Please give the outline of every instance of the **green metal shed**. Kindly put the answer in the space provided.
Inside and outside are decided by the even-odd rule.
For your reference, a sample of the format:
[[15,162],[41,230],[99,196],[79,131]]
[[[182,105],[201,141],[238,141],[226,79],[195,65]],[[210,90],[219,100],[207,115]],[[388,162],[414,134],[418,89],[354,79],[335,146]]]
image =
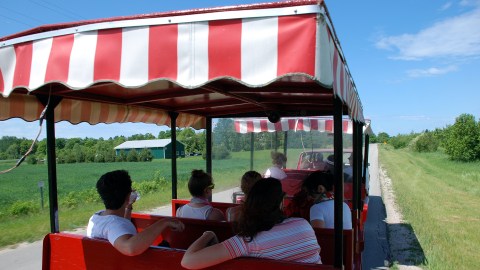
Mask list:
[[[119,145],[114,148],[117,156],[118,156],[123,149],[128,156],[128,152],[134,149],[138,152],[142,151],[144,149],[148,149],[153,153],[154,158],[159,159],[171,159],[172,155],[172,148],[171,139],[157,139],[153,140],[143,140],[127,141]],[[185,145],[177,140],[176,143],[177,153],[177,157],[185,157]]]

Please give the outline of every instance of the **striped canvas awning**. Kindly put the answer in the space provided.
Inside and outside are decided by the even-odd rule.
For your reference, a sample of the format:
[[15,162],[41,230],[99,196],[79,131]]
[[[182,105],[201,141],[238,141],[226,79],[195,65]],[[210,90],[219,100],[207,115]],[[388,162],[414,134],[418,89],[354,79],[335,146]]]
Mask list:
[[[282,118],[279,122],[275,123],[270,122],[267,118],[255,119],[234,119],[235,132],[239,133],[256,133],[265,132],[288,131],[314,131],[332,133],[334,132],[333,127],[333,119],[314,117],[316,118],[305,117],[301,118]],[[343,119],[342,124],[343,133],[349,134],[353,134],[353,122],[348,119]],[[366,120],[367,123],[364,127],[364,132],[371,135],[370,121]]]
[[[177,126],[205,127],[205,116],[215,117],[239,112],[264,111],[274,107],[287,112],[295,106],[316,109],[323,99],[330,100],[333,94],[342,100],[351,118],[360,122],[364,121],[361,102],[332,30],[322,2],[315,0],[303,0],[273,3],[155,14],[46,26],[0,39],[0,105],[0,120],[17,117],[30,121],[37,119],[43,105],[35,99],[36,95],[55,95],[63,98],[56,110],[55,121],[99,123],[126,122],[143,122],[169,125],[168,111],[179,112]],[[300,95],[297,90],[283,85],[305,86]]]

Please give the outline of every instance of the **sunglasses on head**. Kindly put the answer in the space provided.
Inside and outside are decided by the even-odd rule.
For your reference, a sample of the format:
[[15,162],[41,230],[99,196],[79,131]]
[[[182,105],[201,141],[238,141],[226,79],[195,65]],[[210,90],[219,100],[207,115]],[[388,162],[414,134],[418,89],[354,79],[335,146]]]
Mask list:
[[212,184],[211,184],[208,186],[206,187],[209,189],[214,189],[215,185],[213,182]]

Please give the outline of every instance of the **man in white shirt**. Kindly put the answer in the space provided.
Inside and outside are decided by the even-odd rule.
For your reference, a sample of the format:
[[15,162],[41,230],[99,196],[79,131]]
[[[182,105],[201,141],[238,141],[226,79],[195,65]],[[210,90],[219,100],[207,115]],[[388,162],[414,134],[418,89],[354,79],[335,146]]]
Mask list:
[[87,236],[93,238],[107,239],[118,251],[125,255],[130,256],[141,254],[148,248],[162,231],[168,227],[173,230],[179,231],[183,231],[185,225],[178,220],[170,218],[164,218],[156,222],[138,234],[136,228],[130,220],[132,206],[136,199],[136,196],[132,196],[132,184],[131,179],[127,171],[123,170],[117,170],[105,174],[101,176],[96,185],[97,190],[104,203],[106,209],[96,212],[90,219],[87,228]]

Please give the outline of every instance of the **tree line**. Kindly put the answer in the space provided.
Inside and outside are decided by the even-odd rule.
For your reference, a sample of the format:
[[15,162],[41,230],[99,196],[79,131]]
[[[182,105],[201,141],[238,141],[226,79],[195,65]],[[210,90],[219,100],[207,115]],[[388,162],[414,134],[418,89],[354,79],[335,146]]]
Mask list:
[[[402,134],[391,136],[384,132],[371,136],[370,143],[386,143],[391,145],[396,149],[408,147],[418,152],[429,152],[436,151],[439,147],[444,149],[445,153],[453,160],[464,161],[472,161],[480,159],[480,123],[472,114],[463,114],[458,117],[453,125],[448,125],[444,128],[438,128],[432,131],[427,130],[419,133]],[[241,134],[235,132],[233,119],[223,118],[215,122],[212,136],[213,140],[212,155],[214,159],[222,159],[229,158],[231,152],[250,151],[253,136],[253,150],[274,150],[281,151],[287,142],[289,148],[305,149],[326,148],[333,147],[333,135],[326,133],[316,133],[301,131],[269,132]],[[136,161],[151,161],[154,157],[149,149],[125,152],[121,150],[118,156],[113,148],[124,142],[132,140],[165,139],[171,138],[171,130],[159,132],[157,136],[149,133],[133,135],[129,137],[121,136],[105,139],[83,138],[57,138],[55,142],[56,146],[57,163]],[[205,148],[206,136],[205,131],[196,131],[191,128],[176,129],[177,140],[183,143],[187,154],[202,154],[205,158]],[[0,140],[0,160],[13,159],[19,159],[30,147],[33,141],[23,138],[19,138],[12,136],[3,136]],[[27,161],[32,164],[45,160],[46,156],[46,138],[34,145]],[[344,147],[349,148],[352,144],[351,135],[344,135]],[[285,143],[285,135],[289,140]]]
[[[229,158],[231,152],[250,151],[252,138],[254,142],[253,146],[254,150],[274,150],[283,151],[285,144],[285,135],[287,135],[289,148],[324,148],[333,147],[333,135],[323,133],[299,131],[277,132],[269,132],[242,134],[235,132],[233,119],[224,118],[216,120],[213,130],[212,138],[213,140],[212,155],[214,159],[222,159]],[[152,160],[153,156],[150,150],[146,149],[138,151],[121,151],[117,156],[113,148],[124,142],[134,140],[165,139],[171,138],[171,130],[161,131],[156,137],[152,134],[137,134],[129,137],[121,136],[106,139],[102,138],[97,139],[91,138],[57,138],[55,142],[57,161],[59,163],[102,162],[139,161],[147,161]],[[192,128],[176,129],[177,140],[183,143],[187,154],[201,154],[205,157],[206,136],[205,131],[196,131]],[[0,140],[0,160],[13,159],[18,159],[31,147],[32,140],[10,136],[3,136]],[[46,159],[46,138],[34,144],[32,152],[26,160],[33,165]],[[351,136],[346,135],[344,144],[346,148],[351,147]]]
[[438,128],[432,131],[426,130],[420,133],[400,134],[396,136],[391,136],[385,132],[381,132],[377,135],[371,137],[371,142],[390,144],[396,149],[404,148],[408,147],[417,152],[436,152],[438,148],[442,148],[451,160],[466,162],[474,161],[480,159],[480,119],[478,122],[472,114],[462,114],[456,118],[454,125],[448,125],[443,128]]
[[[114,148],[126,141],[139,140],[164,139],[171,138],[171,131],[162,131],[156,136],[150,133],[142,134],[136,134],[128,137],[122,136],[117,136],[107,139],[101,138],[97,139],[93,138],[56,138],[55,143],[56,155],[58,163],[106,162],[121,162],[128,161],[132,162],[141,161],[152,161],[153,155],[149,149],[143,149],[138,151],[133,149],[127,152],[121,150],[117,156]],[[0,160],[14,159],[18,159],[24,155],[32,145],[32,140],[10,136],[3,136],[0,140]],[[196,133],[193,129],[187,128],[177,130],[177,139],[185,144],[186,151],[191,152],[202,152],[205,140],[205,136],[204,132]],[[27,158],[28,163],[33,164],[40,163],[46,159],[47,143],[46,138],[34,144],[31,152]]]

